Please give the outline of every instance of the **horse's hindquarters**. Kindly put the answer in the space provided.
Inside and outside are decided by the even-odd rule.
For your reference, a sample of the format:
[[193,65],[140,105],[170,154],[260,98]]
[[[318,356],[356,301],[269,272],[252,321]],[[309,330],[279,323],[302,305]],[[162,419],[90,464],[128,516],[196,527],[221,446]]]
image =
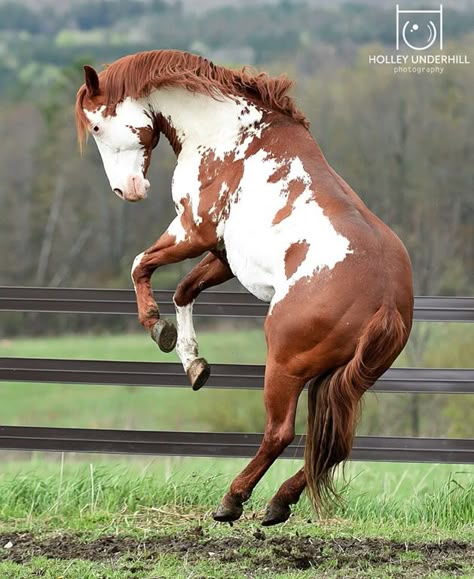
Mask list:
[[326,268],[316,272],[312,277],[303,277],[290,286],[282,299],[275,294],[265,328],[270,355],[280,362],[287,364],[292,375],[303,375],[309,380],[315,376],[346,364],[353,356],[359,341],[377,312],[384,304],[392,306],[396,312],[400,312],[408,334],[411,324],[412,296],[410,271],[402,258],[397,269],[380,268],[381,256],[370,256],[370,250],[356,251],[332,269]]

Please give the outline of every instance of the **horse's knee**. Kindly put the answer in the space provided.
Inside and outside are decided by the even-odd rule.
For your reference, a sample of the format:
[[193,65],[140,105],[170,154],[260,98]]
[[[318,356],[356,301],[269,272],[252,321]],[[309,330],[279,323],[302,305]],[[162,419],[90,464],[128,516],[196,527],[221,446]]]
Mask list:
[[183,279],[178,285],[173,296],[173,300],[176,306],[182,307],[188,304],[190,300],[187,300],[187,292],[189,285]]
[[179,283],[175,291],[173,298],[175,305],[179,307],[183,307],[190,304],[195,299],[202,289],[201,284],[196,282],[196,280],[186,277]]

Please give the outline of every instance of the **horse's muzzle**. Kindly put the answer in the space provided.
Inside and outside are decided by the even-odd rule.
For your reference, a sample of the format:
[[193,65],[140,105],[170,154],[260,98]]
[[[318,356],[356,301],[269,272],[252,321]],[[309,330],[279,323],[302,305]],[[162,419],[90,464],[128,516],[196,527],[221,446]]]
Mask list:
[[128,182],[127,188],[123,190],[119,188],[114,188],[113,190],[115,194],[123,200],[131,202],[136,202],[145,199],[147,196],[147,192],[150,186],[149,180],[145,179],[140,179],[136,177],[131,177]]

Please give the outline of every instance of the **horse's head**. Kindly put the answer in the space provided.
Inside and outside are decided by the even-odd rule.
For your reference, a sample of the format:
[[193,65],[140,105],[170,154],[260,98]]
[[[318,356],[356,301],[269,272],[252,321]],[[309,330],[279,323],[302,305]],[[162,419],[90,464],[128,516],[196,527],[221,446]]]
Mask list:
[[76,115],[80,138],[87,131],[93,136],[99,150],[108,179],[113,190],[122,199],[134,202],[145,198],[150,184],[146,177],[151,157],[151,151],[159,141],[159,131],[150,112],[138,100],[127,97],[119,102],[110,104],[110,95],[106,95],[96,71],[91,66],[85,66],[85,83],[78,93],[76,108]]

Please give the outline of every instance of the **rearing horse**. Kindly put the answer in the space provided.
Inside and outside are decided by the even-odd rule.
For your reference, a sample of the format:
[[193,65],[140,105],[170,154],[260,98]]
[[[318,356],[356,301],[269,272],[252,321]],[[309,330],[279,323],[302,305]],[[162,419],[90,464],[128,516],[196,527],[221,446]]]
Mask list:
[[[407,342],[412,322],[413,306],[412,274],[409,257],[399,238],[368,209],[346,182],[330,167],[308,129],[309,124],[287,93],[292,84],[284,77],[272,78],[243,69],[238,71],[216,66],[202,57],[178,51],[159,50],[123,57],[98,73],[91,67],[85,66],[85,83],[77,94],[76,117],[80,142],[89,132],[96,140],[112,190],[125,201],[145,199],[149,185],[146,176],[153,150],[163,132],[178,157],[171,188],[177,216],[156,243],[135,258],[132,271],[140,321],[163,351],[176,349],[195,391],[209,378],[209,365],[199,354],[192,318],[192,304],[201,291],[235,277],[253,294],[271,305],[264,325],[268,350],[264,389],[266,424],[262,445],[249,465],[236,477],[213,517],[219,521],[237,520],[257,483],[293,438],[296,404],[305,384],[309,383],[307,439],[304,468],[283,484],[269,504],[262,523],[269,526],[286,520],[306,485],[317,510],[335,493],[333,482],[334,468],[348,457],[351,450],[361,395],[388,369]],[[204,259],[179,283],[175,295],[177,327],[162,319],[152,293],[150,278],[157,268],[205,254]]]

